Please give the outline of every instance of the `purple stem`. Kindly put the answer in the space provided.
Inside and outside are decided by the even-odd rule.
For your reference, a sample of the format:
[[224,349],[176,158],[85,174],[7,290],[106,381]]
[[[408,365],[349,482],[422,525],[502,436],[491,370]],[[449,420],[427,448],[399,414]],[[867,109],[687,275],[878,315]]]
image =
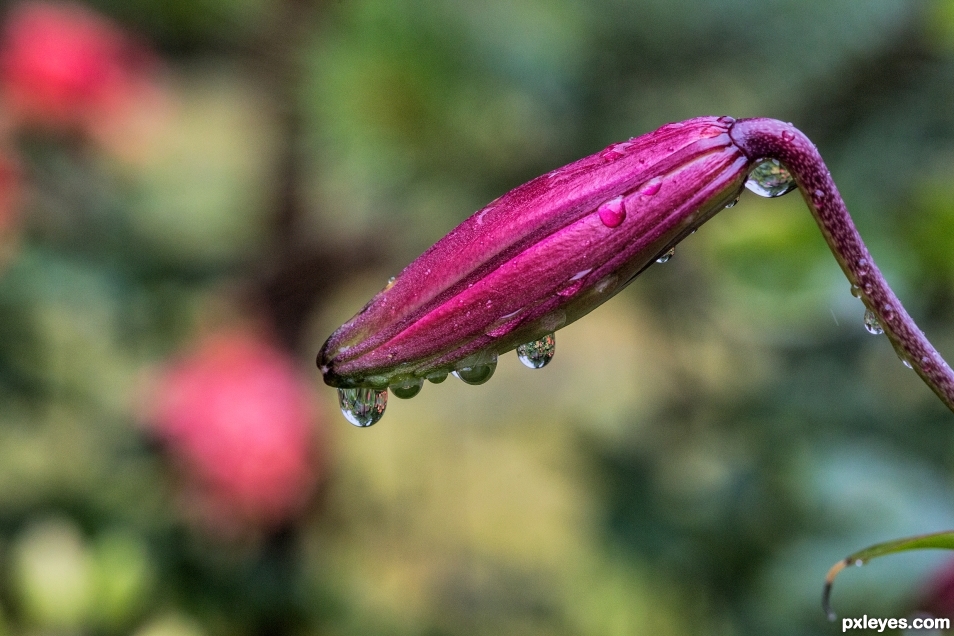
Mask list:
[[756,118],[738,120],[729,132],[736,144],[754,163],[761,159],[776,159],[785,165],[794,178],[837,261],[865,305],[876,316],[899,356],[905,359],[947,406],[954,412],[954,372],[927,339],[906,311],[875,264],[853,222],[833,180],[816,147],[806,136],[790,124],[771,119]]

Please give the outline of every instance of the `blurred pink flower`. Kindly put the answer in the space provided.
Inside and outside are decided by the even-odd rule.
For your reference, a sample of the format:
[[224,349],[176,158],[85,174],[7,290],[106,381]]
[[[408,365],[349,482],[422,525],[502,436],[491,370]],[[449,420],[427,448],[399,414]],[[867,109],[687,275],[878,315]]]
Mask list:
[[202,518],[220,531],[275,528],[300,513],[312,492],[321,470],[316,444],[320,432],[313,398],[291,359],[267,341],[245,332],[230,332],[209,337],[193,351],[164,370],[153,392],[152,408],[148,416],[153,429],[183,469],[187,488]]
[[79,4],[48,2],[25,2],[14,7],[8,12],[0,46],[0,86],[12,124],[95,133],[100,126],[111,125],[111,120],[132,105],[150,85],[149,76],[154,63],[153,56],[146,48],[123,32],[119,26]]
[[949,617],[954,616],[954,559],[949,559],[929,580],[922,593],[918,604],[918,608],[938,617]]

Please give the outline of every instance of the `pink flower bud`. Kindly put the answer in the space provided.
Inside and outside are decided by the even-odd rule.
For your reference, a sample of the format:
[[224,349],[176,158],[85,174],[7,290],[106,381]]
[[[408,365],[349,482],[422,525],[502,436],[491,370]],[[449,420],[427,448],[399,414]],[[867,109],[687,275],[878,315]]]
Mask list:
[[912,321],[873,263],[815,146],[792,125],[774,120],[703,117],[669,125],[548,173],[509,192],[474,214],[418,258],[327,340],[317,358],[325,383],[338,388],[342,410],[351,422],[366,427],[379,419],[385,409],[388,387],[399,397],[413,397],[426,378],[439,383],[451,371],[465,381],[476,385],[490,378],[498,355],[516,347],[522,362],[537,369],[553,356],[553,331],[584,316],[624,287],[653,262],[668,260],[675,245],[718,211],[735,203],[744,185],[764,197],[780,196],[797,185],[856,293],[906,363],[954,410],[954,373]]
[[616,293],[699,224],[739,196],[749,162],[727,134],[733,119],[706,117],[666,126],[636,139],[612,145],[601,152],[558,169],[509,192],[470,217],[411,264],[350,321],[335,332],[322,348],[318,361],[327,383],[339,387],[377,387],[444,375],[457,368],[471,368],[517,346],[537,340],[584,315]]

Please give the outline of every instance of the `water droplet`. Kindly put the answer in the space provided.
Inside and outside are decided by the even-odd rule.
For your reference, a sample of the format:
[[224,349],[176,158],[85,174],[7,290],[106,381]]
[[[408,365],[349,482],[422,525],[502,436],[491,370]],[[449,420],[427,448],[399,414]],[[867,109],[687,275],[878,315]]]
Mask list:
[[562,310],[557,310],[543,317],[540,321],[540,326],[550,332],[554,332],[566,324],[566,312]]
[[790,131],[782,131],[781,136],[784,141],[791,142],[795,137],[794,133]]
[[601,221],[606,227],[613,228],[617,227],[625,220],[626,212],[622,195],[605,202],[598,207],[597,212]]
[[729,125],[734,124],[736,120],[732,117],[728,116],[721,116],[716,120],[719,122],[723,124]]
[[884,331],[877,317],[871,309],[866,309],[864,316],[864,326],[868,332],[874,335],[880,335],[884,333]]
[[655,178],[648,181],[638,188],[638,192],[646,196],[653,196],[657,194],[661,188],[662,184],[662,178]]
[[670,249],[656,259],[656,262],[662,264],[668,262],[673,256],[675,252],[675,248],[671,247]]
[[852,284],[850,288],[850,291],[852,295],[856,298],[861,298],[862,296],[862,291],[860,287],[856,285]]
[[902,360],[903,365],[909,369],[913,369],[913,365],[912,364],[907,358],[901,357],[901,362]]
[[584,280],[572,280],[565,288],[561,289],[557,292],[558,295],[564,297],[569,297],[574,295],[580,291],[583,286],[585,282]]
[[423,385],[423,379],[419,378],[411,377],[398,382],[390,386],[391,392],[397,397],[403,399],[409,399],[414,397],[420,392]]
[[427,374],[426,379],[430,382],[435,384],[439,384],[445,381],[449,373],[447,370],[438,370]]
[[605,162],[612,162],[624,156],[624,154],[617,149],[623,144],[617,143],[609,146],[599,153],[599,157]]
[[340,407],[345,418],[354,425],[360,427],[368,427],[379,421],[384,414],[387,403],[388,394],[387,390],[380,390],[365,388],[344,389],[338,388],[338,394]]
[[387,388],[389,382],[387,377],[382,375],[374,375],[372,376],[368,376],[363,379],[363,384],[370,385],[377,389],[383,389]]
[[778,161],[773,159],[762,163],[752,170],[745,184],[746,188],[760,196],[771,198],[781,196],[794,189],[796,185],[788,170],[781,165]]
[[736,196],[733,200],[726,204],[724,209],[728,209],[732,208],[737,205],[742,195],[738,195],[740,196]]
[[551,333],[538,340],[521,345],[516,349],[518,357],[521,363],[530,368],[537,369],[546,366],[553,358],[555,351],[555,336]]
[[616,286],[618,282],[618,276],[615,274],[611,274],[597,282],[594,288],[597,293],[605,293],[613,290]]
[[453,375],[464,382],[471,385],[479,385],[488,381],[494,373],[497,363],[495,355],[493,360],[487,363],[476,364],[472,366],[465,366],[453,371]]
[[389,278],[387,283],[383,291],[386,291],[393,287],[395,283],[396,279],[397,278],[393,276]]

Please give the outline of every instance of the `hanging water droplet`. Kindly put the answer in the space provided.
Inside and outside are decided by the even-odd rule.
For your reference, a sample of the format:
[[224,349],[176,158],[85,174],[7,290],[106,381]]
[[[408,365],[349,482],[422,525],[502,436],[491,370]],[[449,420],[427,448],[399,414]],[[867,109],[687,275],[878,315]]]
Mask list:
[[662,264],[668,262],[673,256],[676,249],[672,246],[669,250],[656,259],[656,262]]
[[383,291],[386,291],[393,287],[395,283],[396,279],[397,278],[393,276],[389,278],[387,283]]
[[465,366],[453,371],[453,375],[467,384],[478,385],[485,383],[491,378],[495,370],[497,362],[495,355],[493,360],[487,363],[476,364],[472,366]]
[[605,202],[598,207],[597,212],[601,221],[606,227],[613,228],[617,227],[625,220],[626,212],[622,195]]
[[421,390],[423,383],[423,379],[411,377],[403,380],[390,386],[391,392],[397,397],[403,399],[410,399],[417,395]]
[[551,332],[554,332],[562,327],[566,324],[566,312],[562,310],[556,310],[540,319],[539,325],[544,329]]
[[432,383],[437,384],[444,382],[449,374],[447,370],[438,370],[430,373],[426,375],[427,380]]
[[862,296],[862,292],[861,288],[857,285],[852,284],[850,288],[850,291],[852,295],[856,298],[861,298]]
[[360,427],[368,427],[379,421],[385,412],[388,394],[387,390],[379,390],[364,388],[343,389],[339,388],[338,393],[340,407],[345,418],[354,425]]
[[864,326],[868,332],[874,335],[880,335],[884,333],[884,331],[877,317],[871,309],[866,309],[864,316]]
[[594,288],[597,293],[606,293],[613,290],[616,286],[618,282],[618,277],[616,274],[612,274],[597,282]]
[[530,368],[537,369],[546,366],[553,358],[555,351],[555,336],[551,333],[538,340],[521,345],[517,347],[517,355],[521,363]]
[[901,362],[902,360],[903,365],[909,369],[913,369],[913,365],[912,364],[907,358],[901,357]]
[[736,205],[737,205],[742,195],[738,195],[740,196],[736,196],[733,200],[726,204],[724,209],[728,209],[732,208]]
[[771,198],[781,196],[793,190],[796,186],[795,182],[788,170],[780,164],[778,160],[773,159],[764,162],[752,170],[745,184],[746,188],[760,196]]

